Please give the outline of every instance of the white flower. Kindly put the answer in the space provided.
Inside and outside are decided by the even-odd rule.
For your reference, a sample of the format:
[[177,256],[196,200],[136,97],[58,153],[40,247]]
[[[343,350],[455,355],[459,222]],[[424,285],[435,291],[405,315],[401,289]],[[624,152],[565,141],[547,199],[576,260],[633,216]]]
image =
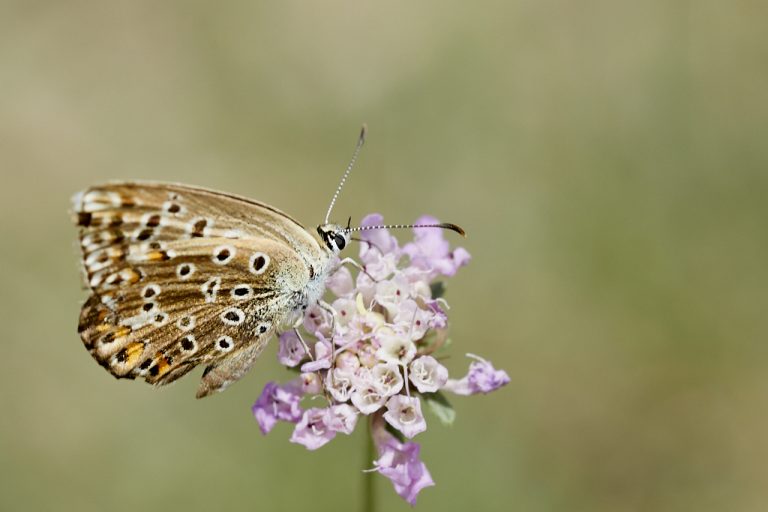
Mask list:
[[359,360],[362,366],[368,369],[372,368],[378,362],[377,355],[377,351],[371,343],[367,343],[358,349],[357,354]]
[[408,397],[404,395],[395,395],[388,400],[387,405],[387,411],[383,416],[388,423],[402,432],[408,438],[412,438],[417,434],[426,430],[427,426],[421,410],[419,398],[415,397]]
[[394,363],[387,363],[385,364],[378,364],[372,368],[371,375],[374,385],[380,390],[383,396],[388,397],[400,392],[403,386],[403,379],[398,365]]
[[395,334],[385,334],[380,337],[381,346],[376,352],[377,358],[382,361],[405,365],[413,359],[416,353],[416,348],[414,343],[407,337]]
[[419,299],[426,301],[431,300],[432,296],[432,291],[428,283],[422,280],[418,280],[411,284],[411,294],[414,298]]
[[381,305],[388,311],[390,315],[395,315],[397,312],[401,303],[409,297],[410,284],[404,276],[400,275],[396,275],[392,279],[380,281],[376,285],[376,291],[374,297],[377,303]]
[[356,282],[356,287],[355,289],[358,293],[358,295],[366,305],[370,305],[373,301],[376,289],[376,282],[371,279],[365,272],[361,272],[357,275]]
[[435,392],[444,386],[448,378],[448,370],[442,365],[432,356],[423,356],[411,361],[409,368],[409,379],[415,385],[419,392],[424,393]]
[[388,253],[386,254],[380,255],[365,262],[365,268],[367,273],[376,280],[386,279],[388,277],[397,270],[397,265],[400,258],[399,254]]
[[403,301],[394,318],[395,323],[401,326],[405,332],[409,334],[410,339],[417,340],[423,338],[429,328],[430,321],[435,314],[431,311],[420,308],[418,304],[413,300],[409,300]]
[[353,378],[351,374],[339,368],[335,368],[332,372],[330,371],[326,373],[325,384],[326,382],[326,388],[333,398],[339,402],[345,402],[350,399],[353,388]]
[[350,374],[353,374],[360,368],[361,364],[358,356],[353,353],[349,351],[343,351],[337,355],[335,362],[335,367],[341,370]]
[[372,380],[372,371],[366,368],[361,368],[357,375],[354,377],[353,382],[354,389],[350,397],[353,405],[362,413],[367,415],[376,411],[382,407],[386,401],[386,398]]
[[356,313],[356,304],[354,300],[346,298],[340,298],[332,303],[332,307],[336,312],[336,321],[340,326],[345,327],[352,321]]
[[368,340],[372,338],[375,332],[385,324],[385,317],[380,313],[367,310],[365,305],[365,301],[362,294],[357,294],[355,301],[356,311],[348,325],[343,337],[347,341],[357,340],[359,341]]
[[405,277],[410,284],[410,294],[412,298],[421,299],[427,301],[432,299],[432,292],[428,272],[414,267],[408,267],[399,272],[399,274]]

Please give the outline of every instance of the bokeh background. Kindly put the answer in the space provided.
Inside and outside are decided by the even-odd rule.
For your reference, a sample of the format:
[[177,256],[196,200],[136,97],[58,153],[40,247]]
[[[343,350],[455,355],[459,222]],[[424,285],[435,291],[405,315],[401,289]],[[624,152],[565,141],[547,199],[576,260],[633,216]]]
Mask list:
[[[764,1],[643,2],[540,0],[457,2],[445,0],[325,1],[5,1],[0,4],[0,310],[2,318],[0,389],[0,510],[355,510],[358,504],[364,428],[313,453],[288,442],[288,425],[262,438],[248,409],[267,380],[287,378],[271,347],[250,376],[222,395],[196,402],[194,376],[164,390],[111,378],[86,355],[75,329],[82,299],[74,233],[67,214],[70,194],[92,183],[121,178],[173,180],[241,193],[278,206],[310,225],[319,223],[363,121],[370,127],[368,142],[335,213],[343,220],[377,210],[393,221],[409,221],[426,212],[465,226],[474,262],[449,283],[453,344],[452,372],[464,372],[464,351],[482,354],[510,373],[512,383],[492,395],[454,400],[459,419],[451,429],[435,422],[418,439],[437,486],[421,493],[418,510],[621,511],[763,511],[768,503],[768,270],[768,50]],[[382,510],[408,510],[382,477],[376,485]]]

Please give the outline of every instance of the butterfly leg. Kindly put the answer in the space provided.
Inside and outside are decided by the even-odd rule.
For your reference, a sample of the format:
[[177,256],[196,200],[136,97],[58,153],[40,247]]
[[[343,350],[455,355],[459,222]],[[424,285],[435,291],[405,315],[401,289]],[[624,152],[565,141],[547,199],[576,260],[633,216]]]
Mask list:
[[331,330],[330,328],[331,336],[331,341],[334,358],[335,356],[335,343],[334,339],[336,323],[336,319],[337,313],[335,309],[329,304],[322,300],[318,300],[317,304],[320,308],[324,310],[331,315]]
[[310,360],[314,361],[314,358],[308,346],[303,338],[300,333],[300,332],[297,327],[294,327],[293,330],[296,335],[301,343],[307,355],[309,356]]
[[[322,372],[319,370],[315,372],[315,373],[321,384],[325,397],[328,402],[329,406],[333,405],[333,401],[332,398],[327,390],[325,382],[323,378]],[[305,351],[313,362],[315,359],[312,354],[302,336],[297,328],[293,328],[294,332],[302,344]]]
[[367,244],[369,248],[372,248],[378,251],[382,256],[384,255],[384,251],[377,245],[370,241],[355,237],[351,237],[351,240],[353,240],[358,242]]
[[331,383],[333,383],[336,355],[336,344],[334,339],[336,322],[337,311],[329,304],[321,299],[317,303],[319,307],[327,312],[331,315],[331,348],[332,352],[331,359],[331,365],[329,369],[330,375]]
[[363,273],[368,277],[375,283],[380,282],[372,276],[365,270],[364,266],[360,265],[357,261],[351,258],[344,258],[339,262],[339,266],[347,264],[351,265],[359,271]]
[[[304,317],[299,317],[292,327],[295,334],[299,340],[305,352],[309,357],[311,361],[315,361],[315,358],[312,353],[306,342],[303,338],[298,328],[302,325]],[[327,390],[325,381],[322,375],[322,371],[318,370],[315,373],[321,383],[325,397],[328,402],[329,406],[333,404],[332,398]],[[332,320],[332,330],[335,323],[335,311],[330,305],[320,300],[318,304],[323,310],[330,311]],[[332,346],[332,352],[331,371],[332,371],[335,358],[335,345],[332,338],[331,340]]]

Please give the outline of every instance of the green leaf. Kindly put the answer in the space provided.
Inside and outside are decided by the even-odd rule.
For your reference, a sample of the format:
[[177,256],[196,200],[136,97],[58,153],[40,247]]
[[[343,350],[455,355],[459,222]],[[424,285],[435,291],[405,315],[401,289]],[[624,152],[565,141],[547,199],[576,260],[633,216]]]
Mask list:
[[430,285],[431,292],[433,300],[442,297],[445,293],[445,284],[441,281],[435,282]]
[[422,396],[432,412],[444,425],[451,426],[455,420],[456,413],[452,406],[443,393],[439,391],[439,392],[423,394]]

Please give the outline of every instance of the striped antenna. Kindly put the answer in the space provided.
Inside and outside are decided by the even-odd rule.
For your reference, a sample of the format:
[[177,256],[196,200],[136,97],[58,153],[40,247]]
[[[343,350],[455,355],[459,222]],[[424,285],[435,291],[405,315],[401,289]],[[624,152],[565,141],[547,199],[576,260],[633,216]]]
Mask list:
[[377,229],[396,229],[419,228],[437,228],[449,230],[456,232],[462,236],[466,237],[465,231],[457,225],[450,223],[441,223],[437,224],[397,224],[387,225],[365,226],[344,229],[344,233],[349,233],[359,231],[365,231]]
[[346,169],[334,194],[331,201],[326,214],[324,224],[328,224],[331,213],[337,199],[355,163],[361,148],[365,141],[365,137],[367,130],[367,126],[363,123],[361,130],[353,155]]

